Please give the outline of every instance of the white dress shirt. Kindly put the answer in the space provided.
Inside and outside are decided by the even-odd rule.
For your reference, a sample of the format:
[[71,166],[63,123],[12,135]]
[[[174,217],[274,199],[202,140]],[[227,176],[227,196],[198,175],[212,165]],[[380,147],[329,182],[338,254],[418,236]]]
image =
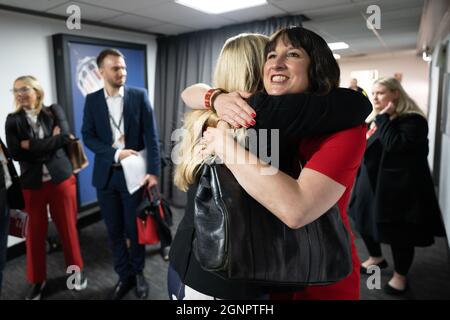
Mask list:
[[119,162],[119,155],[121,150],[125,148],[124,141],[120,141],[120,137],[123,136],[124,138],[124,121],[123,117],[124,95],[124,87],[122,86],[119,90],[118,94],[114,96],[109,96],[105,88],[104,91],[105,98],[108,108],[111,129],[113,136],[113,147],[117,149],[114,156],[114,160],[116,163]]

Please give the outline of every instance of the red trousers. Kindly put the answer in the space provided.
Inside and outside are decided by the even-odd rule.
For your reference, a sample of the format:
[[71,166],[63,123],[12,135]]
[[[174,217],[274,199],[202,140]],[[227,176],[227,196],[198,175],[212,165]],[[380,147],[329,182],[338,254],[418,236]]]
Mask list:
[[72,176],[57,185],[50,181],[44,183],[40,189],[24,189],[25,209],[29,216],[29,221],[26,241],[27,265],[27,278],[29,282],[34,283],[43,282],[46,278],[46,242],[48,227],[48,215],[47,206],[48,204],[51,217],[55,225],[62,243],[66,266],[73,265],[77,265],[81,270],[83,267],[83,261],[81,255],[78,234],[76,227],[77,213],[76,182],[75,176]]

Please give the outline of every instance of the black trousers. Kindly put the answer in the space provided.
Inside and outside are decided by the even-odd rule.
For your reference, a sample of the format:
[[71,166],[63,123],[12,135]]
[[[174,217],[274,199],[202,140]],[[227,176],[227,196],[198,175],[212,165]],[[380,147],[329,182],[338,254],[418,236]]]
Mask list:
[[[414,247],[412,246],[404,247],[406,246],[401,246],[391,245],[391,249],[393,257],[394,263],[394,268],[397,273],[401,275],[406,276],[412,264],[414,256]],[[363,240],[369,252],[370,256],[375,257],[382,257],[381,245],[377,242],[370,236],[366,235],[362,235]]]
[[[121,168],[114,168],[109,181],[104,189],[97,189],[97,196],[103,218],[106,225],[112,250],[114,262],[114,268],[119,277],[122,281],[143,271],[145,264],[145,245],[140,245],[138,242],[136,219],[136,210],[143,197],[141,189],[130,195],[127,188],[123,172]],[[130,241],[129,249],[126,241],[127,237]]]

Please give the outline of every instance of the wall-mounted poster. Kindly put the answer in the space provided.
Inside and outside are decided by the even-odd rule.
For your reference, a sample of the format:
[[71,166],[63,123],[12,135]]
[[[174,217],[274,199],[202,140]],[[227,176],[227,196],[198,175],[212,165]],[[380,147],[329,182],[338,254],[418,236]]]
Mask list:
[[[83,37],[61,34],[53,35],[53,42],[55,58],[55,65],[58,103],[65,109],[72,130],[77,137],[81,138],[81,132],[84,104],[86,95],[103,88],[103,81],[96,63],[96,57],[103,49],[114,48],[119,50],[124,54],[127,67],[127,80],[126,85],[138,87],[147,88],[147,76],[146,45]],[[97,201],[95,188],[91,185],[94,159],[94,154],[85,148],[90,165],[79,173],[77,177],[78,187],[78,201],[80,211],[96,205]]]

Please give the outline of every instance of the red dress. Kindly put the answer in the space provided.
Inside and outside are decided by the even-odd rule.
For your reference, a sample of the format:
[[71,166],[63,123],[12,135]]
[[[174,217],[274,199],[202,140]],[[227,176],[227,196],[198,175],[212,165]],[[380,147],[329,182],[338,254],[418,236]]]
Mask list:
[[295,300],[358,300],[360,296],[360,263],[354,243],[354,236],[351,230],[347,214],[347,208],[350,195],[357,171],[361,163],[364,153],[366,145],[366,125],[361,125],[356,127],[338,132],[334,134],[325,136],[308,138],[301,141],[299,148],[299,154],[304,167],[317,171],[325,175],[346,187],[345,192],[338,201],[338,205],[344,224],[351,234],[353,269],[351,274],[342,280],[334,284],[325,286],[314,286],[308,287],[301,291],[295,292],[292,298]]

